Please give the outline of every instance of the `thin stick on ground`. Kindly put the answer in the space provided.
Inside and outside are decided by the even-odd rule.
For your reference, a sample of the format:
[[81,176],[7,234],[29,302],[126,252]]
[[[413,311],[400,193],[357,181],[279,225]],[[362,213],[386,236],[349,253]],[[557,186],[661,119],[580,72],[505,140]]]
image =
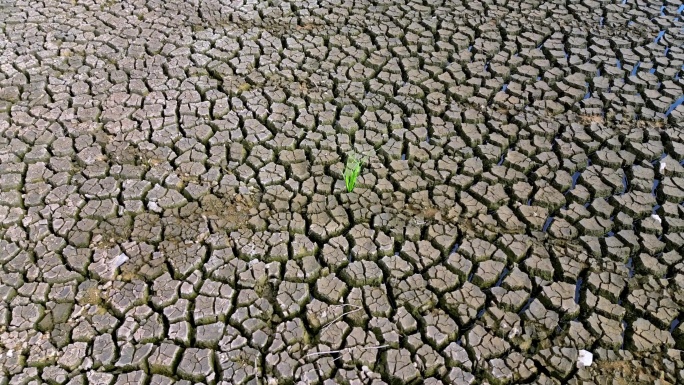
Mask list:
[[254,365],[254,369],[255,377],[257,378],[257,384],[261,384],[261,382],[262,381],[258,380],[259,379],[259,375],[258,360],[258,355],[255,355]]
[[337,354],[342,353],[346,351],[350,351],[354,349],[366,350],[379,349],[390,347],[390,345],[382,345],[378,346],[360,347],[358,346],[354,347],[350,347],[338,350],[334,350],[319,352],[315,352],[307,354],[305,357],[306,357],[329,354]]
[[[347,315],[362,310],[362,307],[358,306],[356,309],[346,312],[337,317],[322,327],[322,328],[319,333],[322,332],[328,327],[342,318]],[[351,305],[349,306],[353,306],[355,305]]]

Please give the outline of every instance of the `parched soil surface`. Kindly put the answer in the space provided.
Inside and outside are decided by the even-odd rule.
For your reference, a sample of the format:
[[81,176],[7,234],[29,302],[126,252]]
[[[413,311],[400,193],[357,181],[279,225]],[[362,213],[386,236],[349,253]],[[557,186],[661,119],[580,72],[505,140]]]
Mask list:
[[[684,384],[684,231],[684,8],[679,0],[192,0],[0,0],[0,385],[459,384]],[[347,192],[342,173],[352,152],[367,159],[353,192]],[[576,365],[587,352],[594,356],[590,367]]]

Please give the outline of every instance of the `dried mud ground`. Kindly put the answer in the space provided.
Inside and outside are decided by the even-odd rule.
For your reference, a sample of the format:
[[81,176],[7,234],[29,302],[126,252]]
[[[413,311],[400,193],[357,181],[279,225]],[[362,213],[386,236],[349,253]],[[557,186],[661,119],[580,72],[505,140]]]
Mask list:
[[[679,1],[605,0],[505,0],[131,1],[0,1],[0,385],[381,384],[684,384],[684,166],[684,8]],[[341,174],[352,150],[368,158],[354,191],[348,193]],[[594,354],[590,367],[576,365],[584,351]]]

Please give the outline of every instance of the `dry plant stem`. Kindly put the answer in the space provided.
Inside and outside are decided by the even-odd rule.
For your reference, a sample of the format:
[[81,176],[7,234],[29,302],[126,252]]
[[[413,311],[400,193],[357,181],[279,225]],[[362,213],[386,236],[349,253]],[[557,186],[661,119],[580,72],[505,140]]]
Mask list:
[[323,332],[324,330],[334,323],[341,319],[346,315],[359,311],[363,309],[359,306],[359,307],[355,309],[344,313],[334,319],[328,323],[321,329],[319,333]]
[[335,350],[320,352],[316,352],[307,354],[305,357],[328,354],[335,354],[342,353],[346,351],[349,351],[356,348],[359,349],[363,350],[380,349],[385,348],[391,346],[389,345],[379,345],[381,346],[359,347],[352,347],[339,350]]

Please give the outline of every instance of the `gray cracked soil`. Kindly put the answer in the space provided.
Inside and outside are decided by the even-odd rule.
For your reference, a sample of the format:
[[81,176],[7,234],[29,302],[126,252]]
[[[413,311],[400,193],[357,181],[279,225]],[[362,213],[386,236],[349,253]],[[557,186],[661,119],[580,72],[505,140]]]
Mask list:
[[[676,1],[607,0],[319,1],[1,1],[0,13],[0,384],[113,384],[117,385],[216,384],[667,384],[684,383],[684,261],[680,251],[684,245],[684,7]],[[352,151],[369,157],[353,192],[347,193],[343,179],[345,161]],[[581,349],[595,354],[591,367],[576,367]]]

